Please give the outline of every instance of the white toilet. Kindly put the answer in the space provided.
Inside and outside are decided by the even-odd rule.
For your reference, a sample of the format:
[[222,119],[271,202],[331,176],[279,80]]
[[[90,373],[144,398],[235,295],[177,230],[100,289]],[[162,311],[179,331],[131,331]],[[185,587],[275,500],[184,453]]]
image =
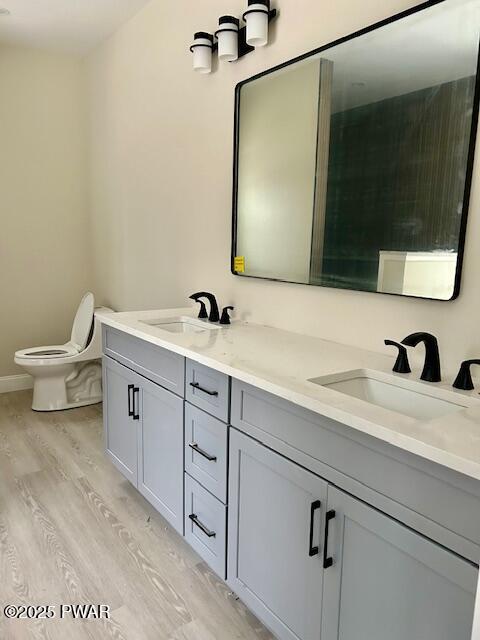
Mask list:
[[22,350],[15,353],[14,361],[33,377],[34,387],[32,409],[36,411],[51,411],[68,409],[102,402],[102,380],[101,357],[102,353],[101,336],[101,324],[96,314],[113,311],[106,308],[94,309],[94,297],[92,293],[86,293],[82,300],[75,315],[70,341],[63,345],[46,346]]

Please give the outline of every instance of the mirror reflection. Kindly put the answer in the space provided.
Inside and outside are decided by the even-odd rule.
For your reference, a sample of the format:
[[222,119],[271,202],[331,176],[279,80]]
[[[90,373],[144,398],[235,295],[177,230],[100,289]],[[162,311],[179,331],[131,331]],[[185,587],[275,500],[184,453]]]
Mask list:
[[480,0],[447,0],[246,82],[237,89],[236,187],[233,255],[242,258],[237,274],[324,286],[449,300],[458,293],[472,157],[480,14]]

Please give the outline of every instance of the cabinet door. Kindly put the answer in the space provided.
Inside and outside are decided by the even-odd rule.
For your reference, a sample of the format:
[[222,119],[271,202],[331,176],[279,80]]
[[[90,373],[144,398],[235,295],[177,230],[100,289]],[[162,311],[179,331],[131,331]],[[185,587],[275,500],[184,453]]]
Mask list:
[[105,356],[103,361],[104,421],[105,444],[107,455],[120,472],[133,484],[137,487],[137,447],[139,422],[136,418],[139,398],[139,377],[128,369]]
[[322,640],[466,640],[470,640],[473,616],[475,592],[478,570],[473,565],[394,520],[333,487],[328,487],[328,509],[336,512],[329,524],[329,531],[327,555],[332,557],[334,563],[324,572],[324,594]]
[[183,535],[184,527],[184,477],[183,399],[144,379],[142,385],[140,414],[141,418],[141,426],[139,452],[139,474],[138,487],[140,491],[178,532]]
[[321,543],[327,492],[327,484],[316,476],[268,449],[252,439],[231,428],[230,449],[228,544],[228,584],[273,632],[280,640],[320,640],[323,568]]

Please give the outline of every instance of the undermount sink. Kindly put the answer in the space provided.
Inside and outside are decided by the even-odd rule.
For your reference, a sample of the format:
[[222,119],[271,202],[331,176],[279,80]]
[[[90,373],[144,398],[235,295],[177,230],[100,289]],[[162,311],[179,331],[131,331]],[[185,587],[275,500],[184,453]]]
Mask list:
[[218,330],[219,327],[206,321],[199,320],[186,316],[178,316],[174,317],[161,318],[145,320],[139,320],[144,324],[155,327],[173,333],[198,333],[213,330]]
[[420,420],[429,420],[447,415],[466,408],[473,405],[474,400],[469,398],[463,398],[455,393],[441,388],[428,388],[426,384],[401,379],[374,371],[366,370],[356,370],[308,380],[324,387],[386,409]]

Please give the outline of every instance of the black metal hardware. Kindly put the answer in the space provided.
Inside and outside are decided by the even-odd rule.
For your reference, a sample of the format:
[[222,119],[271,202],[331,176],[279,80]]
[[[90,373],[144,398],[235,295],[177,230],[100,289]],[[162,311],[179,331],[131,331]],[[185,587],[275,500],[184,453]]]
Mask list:
[[216,537],[216,532],[214,532],[210,530],[199,520],[196,514],[190,514],[188,517],[199,529],[209,537]]
[[431,334],[426,332],[416,332],[406,337],[402,342],[403,345],[415,347],[421,342],[423,342],[425,346],[425,364],[421,375],[421,379],[428,382],[441,382],[441,369],[438,343],[437,338]]
[[336,513],[335,510],[330,510],[326,513],[325,524],[324,549],[323,550],[323,568],[326,569],[333,565],[333,558],[328,556],[328,545],[329,529],[329,525],[330,521],[336,517]]
[[191,382],[188,384],[194,388],[208,395],[213,396],[217,396],[219,395],[217,391],[211,391],[204,388],[200,386],[200,384],[195,382]]
[[223,308],[222,314],[220,320],[220,324],[225,325],[229,325],[230,323],[230,317],[228,311],[233,311],[235,307],[231,306],[227,306]]
[[[238,18],[228,15],[219,17],[219,29],[214,32],[214,37],[218,39],[218,34],[226,31],[236,33],[238,34],[240,22]],[[234,24],[234,28],[230,27]]]
[[[133,390],[133,420],[139,420],[140,416],[138,410],[139,391],[139,387],[134,387]],[[137,396],[137,409],[135,409],[135,396]]]
[[[192,52],[197,47],[207,47],[212,49],[212,51],[216,49],[218,45],[214,44],[214,35],[206,32],[196,32],[194,35],[194,43],[188,49]],[[208,40],[211,44],[195,43],[196,39],[201,39]]]
[[208,315],[205,303],[201,300],[200,299],[196,300],[200,305],[200,310],[198,316],[199,319],[207,319],[208,317]]
[[396,342],[392,340],[387,339],[383,342],[388,346],[394,346],[398,348],[398,356],[393,368],[394,373],[395,372],[404,374],[412,372],[409,364],[407,350],[405,346],[400,343]]
[[472,378],[470,369],[471,365],[480,365],[480,359],[473,359],[462,362],[459,372],[453,384],[453,387],[462,390],[473,390],[474,386]]
[[[198,302],[200,298],[205,298],[209,300],[210,304],[210,309],[209,322],[219,322],[219,310],[217,301],[213,293],[205,292],[198,292],[188,297]],[[202,314],[202,307],[200,311]]]
[[134,416],[134,412],[132,408],[132,396],[131,392],[134,388],[134,384],[129,384],[128,387],[128,414],[129,418]]
[[318,500],[311,502],[310,513],[310,517],[309,540],[309,556],[311,557],[319,554],[319,546],[313,546],[314,525],[315,513],[317,510],[321,508],[321,502]]
[[217,461],[217,457],[209,454],[203,450],[195,443],[189,443],[189,447],[196,452],[211,462],[215,462]]

